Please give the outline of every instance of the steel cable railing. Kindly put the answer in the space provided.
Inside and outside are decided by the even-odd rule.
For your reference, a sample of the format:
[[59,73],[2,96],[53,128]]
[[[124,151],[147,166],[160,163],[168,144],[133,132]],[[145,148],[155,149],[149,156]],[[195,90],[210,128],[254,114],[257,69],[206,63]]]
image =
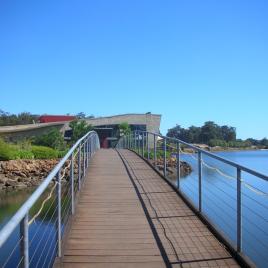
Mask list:
[[[174,184],[178,190],[195,208],[198,213],[210,223],[213,228],[217,230],[222,237],[226,244],[241,260],[250,265],[252,261],[259,267],[265,267],[268,262],[266,255],[268,251],[268,208],[267,204],[268,190],[268,176],[204,150],[180,140],[163,136],[158,134],[144,131],[136,131],[122,137],[117,144],[117,148],[127,148],[134,151],[152,164],[163,176]],[[191,172],[183,174],[183,162],[188,163],[192,168]]]
[[75,143],[73,146],[44,180],[41,184],[22,206],[0,231],[0,267],[52,267],[56,256],[61,257],[61,243],[68,220],[75,211],[75,198],[83,183],[91,156],[99,149],[99,140],[96,132],[91,131]]

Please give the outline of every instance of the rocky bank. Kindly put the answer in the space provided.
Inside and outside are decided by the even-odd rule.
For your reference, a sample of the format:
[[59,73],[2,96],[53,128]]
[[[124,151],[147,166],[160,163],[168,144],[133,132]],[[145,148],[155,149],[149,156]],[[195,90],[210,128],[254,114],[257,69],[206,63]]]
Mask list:
[[[172,158],[174,157],[167,159],[167,173],[168,177],[172,179],[176,179],[177,177],[176,158]],[[192,168],[188,163],[184,161],[180,161],[180,173],[181,177],[184,177],[188,175],[192,172]],[[164,162],[164,160],[162,159],[158,159],[156,162],[156,164],[157,168],[161,171],[163,170]]]
[[0,190],[5,190],[18,189],[35,186],[39,185],[42,181],[59,161],[58,159],[52,159],[50,160],[20,160],[0,161]]

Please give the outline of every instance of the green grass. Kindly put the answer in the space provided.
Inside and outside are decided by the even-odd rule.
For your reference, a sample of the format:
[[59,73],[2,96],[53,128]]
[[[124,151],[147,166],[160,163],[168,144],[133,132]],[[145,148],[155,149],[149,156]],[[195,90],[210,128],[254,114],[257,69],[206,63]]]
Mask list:
[[44,146],[40,146],[28,144],[25,147],[25,143],[14,144],[8,143],[0,139],[0,160],[4,161],[8,160],[21,159],[51,159],[60,158],[64,156],[66,154],[67,150],[61,151],[56,150],[49,147]]

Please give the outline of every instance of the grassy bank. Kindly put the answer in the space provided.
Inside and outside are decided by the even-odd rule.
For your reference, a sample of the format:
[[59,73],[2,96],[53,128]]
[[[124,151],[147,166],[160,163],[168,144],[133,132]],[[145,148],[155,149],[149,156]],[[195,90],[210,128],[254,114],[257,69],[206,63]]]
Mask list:
[[0,139],[0,160],[3,161],[19,159],[46,159],[61,158],[66,152],[66,150],[59,150],[55,149],[45,146],[33,145],[29,142],[27,141],[21,142],[16,144],[8,143]]

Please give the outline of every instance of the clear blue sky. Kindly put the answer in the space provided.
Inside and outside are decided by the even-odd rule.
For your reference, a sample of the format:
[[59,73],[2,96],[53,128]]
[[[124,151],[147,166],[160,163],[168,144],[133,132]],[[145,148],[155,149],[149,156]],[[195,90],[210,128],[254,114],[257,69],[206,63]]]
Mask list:
[[219,124],[225,124],[237,127],[238,138],[253,137],[258,138],[268,137],[268,1],[250,0],[195,0],[153,1],[145,0],[130,0],[40,1],[0,0],[0,109],[14,113],[25,111],[41,114],[75,114],[81,111],[99,116],[127,113],[141,113],[150,112],[163,114],[161,130],[164,134],[168,128],[179,124],[185,127],[192,125],[202,125],[204,121],[212,120]]

